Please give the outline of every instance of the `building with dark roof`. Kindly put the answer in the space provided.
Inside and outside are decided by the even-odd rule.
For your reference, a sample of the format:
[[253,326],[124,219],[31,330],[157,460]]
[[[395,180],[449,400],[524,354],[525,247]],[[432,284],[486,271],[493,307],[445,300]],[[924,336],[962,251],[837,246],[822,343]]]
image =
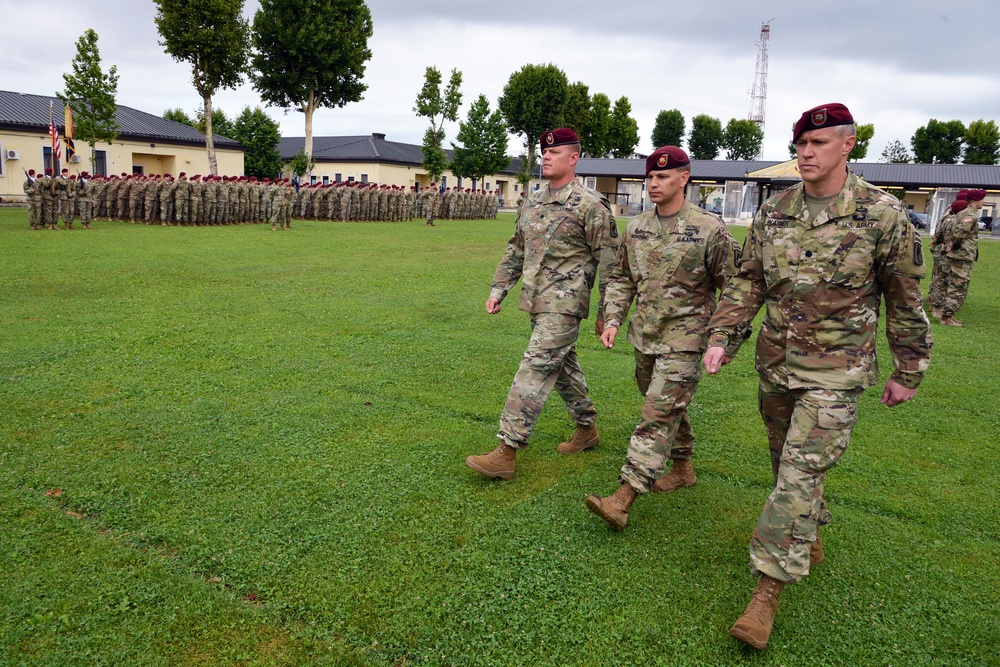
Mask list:
[[[423,158],[421,146],[387,140],[383,133],[357,136],[329,136],[313,138],[313,158],[315,165],[311,175],[312,182],[367,182],[423,188],[430,186],[430,177],[422,166]],[[519,190],[515,175],[520,166],[520,160],[514,160],[508,169],[477,182],[456,177],[449,169],[444,172],[440,185],[447,187],[477,188],[492,191],[499,189],[506,202],[511,203]],[[290,161],[304,148],[305,137],[282,137],[278,147],[283,160]],[[452,160],[454,152],[446,149],[448,162]]]
[[[80,137],[76,139],[77,156],[68,166],[56,161],[56,171],[65,166],[73,173],[84,171],[103,174],[124,173],[208,173],[209,168],[204,135],[192,127],[119,104],[115,113],[121,134],[112,142],[100,142],[94,146],[95,165],[91,170],[88,147]],[[64,142],[64,104],[55,97],[0,91],[0,198],[23,197],[24,170],[33,169],[38,172],[52,166],[51,141],[49,136],[50,102],[52,106],[52,116],[60,136],[60,142]],[[243,146],[231,139],[214,134],[219,174],[243,175]]]

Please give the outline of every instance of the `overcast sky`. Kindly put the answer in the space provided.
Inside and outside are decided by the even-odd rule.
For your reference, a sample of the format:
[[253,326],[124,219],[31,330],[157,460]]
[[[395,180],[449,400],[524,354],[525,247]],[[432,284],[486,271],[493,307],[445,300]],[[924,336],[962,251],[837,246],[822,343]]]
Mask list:
[[[764,159],[785,160],[792,125],[804,109],[833,100],[845,103],[859,122],[874,122],[876,131],[867,160],[876,161],[887,144],[898,138],[908,145],[913,132],[931,118],[969,122],[982,118],[1000,121],[1000,0],[842,0],[833,3],[786,0],[679,2],[672,0],[636,0],[614,3],[589,0],[558,4],[562,12],[539,10],[557,4],[518,0],[491,5],[513,10],[497,16],[488,5],[459,5],[398,0],[369,0],[374,26],[364,100],[339,109],[320,109],[314,117],[314,136],[383,133],[391,140],[420,144],[426,124],[411,111],[427,65],[434,65],[445,74],[457,67],[464,76],[462,119],[478,94],[486,94],[493,107],[510,75],[526,64],[557,64],[572,82],[580,81],[614,99],[627,95],[640,128],[639,153],[653,150],[650,137],[658,111],[679,108],[687,120],[703,112],[726,121],[748,116],[761,24],[771,19]],[[61,90],[75,52],[74,43],[89,26],[97,31],[104,67],[118,66],[118,103],[158,115],[168,108],[180,107],[193,114],[202,104],[191,83],[190,67],[164,54],[153,20],[156,6],[149,0],[46,0],[0,0],[5,56],[0,62],[0,89],[50,96]],[[218,92],[214,103],[232,118],[246,106],[262,105],[249,83],[238,89]],[[305,127],[301,113],[265,106],[285,136],[303,136]],[[448,144],[455,137],[458,124],[446,124]],[[511,137],[511,152],[520,151],[520,138]],[[247,0],[247,15],[253,14],[259,3]]]

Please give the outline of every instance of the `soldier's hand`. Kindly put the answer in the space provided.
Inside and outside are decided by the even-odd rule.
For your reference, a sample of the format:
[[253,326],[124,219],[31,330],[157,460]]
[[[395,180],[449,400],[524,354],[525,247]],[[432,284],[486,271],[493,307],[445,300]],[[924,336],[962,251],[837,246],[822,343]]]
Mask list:
[[881,398],[881,403],[886,405],[890,408],[910,400],[915,396],[916,389],[907,388],[890,379],[887,382]]
[[721,367],[731,362],[731,358],[725,355],[725,348],[718,346],[714,346],[708,348],[703,358],[703,364],[707,373],[711,375],[718,373]]
[[501,310],[500,300],[494,297],[490,297],[486,302],[485,307],[487,314],[498,314]]
[[600,335],[600,341],[606,348],[610,349],[614,347],[614,345],[618,329],[617,327],[608,327],[603,329],[603,331]]
[[595,336],[601,337],[605,329],[603,319],[595,319]]

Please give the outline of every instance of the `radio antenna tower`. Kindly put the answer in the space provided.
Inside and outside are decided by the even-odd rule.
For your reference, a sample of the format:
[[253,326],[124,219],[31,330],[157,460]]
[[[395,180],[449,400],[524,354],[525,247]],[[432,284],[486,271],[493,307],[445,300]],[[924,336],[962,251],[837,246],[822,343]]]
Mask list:
[[753,84],[750,93],[750,108],[748,119],[758,125],[763,133],[765,126],[765,119],[767,88],[768,56],[768,48],[770,33],[770,22],[776,19],[772,18],[767,22],[762,24],[758,44],[758,50]]

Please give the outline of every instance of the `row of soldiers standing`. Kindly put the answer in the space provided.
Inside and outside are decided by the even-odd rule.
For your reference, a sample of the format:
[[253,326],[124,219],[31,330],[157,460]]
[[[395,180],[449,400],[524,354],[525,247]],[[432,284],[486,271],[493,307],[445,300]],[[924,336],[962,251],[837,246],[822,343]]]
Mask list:
[[92,219],[119,220],[137,223],[168,225],[207,225],[264,223],[270,220],[275,225],[288,226],[290,201],[285,193],[291,186],[287,179],[277,180],[212,175],[187,177],[183,171],[176,180],[169,174],[159,175],[125,174],[108,177],[89,175],[85,170],[78,178],[64,169],[61,177],[51,178],[51,170],[40,176],[29,170],[24,186],[28,202],[28,219],[32,229],[55,229],[61,216],[67,229],[72,229],[74,219],[78,216],[83,227],[88,229]]
[[420,208],[417,215],[425,218],[427,225],[434,226],[434,219],[495,219],[500,203],[500,194],[499,189],[493,192],[479,189],[446,188],[440,191],[436,183],[432,182],[429,188],[420,193],[418,200]]
[[497,196],[483,191],[448,189],[441,194],[434,186],[419,193],[414,185],[408,192],[405,187],[352,182],[306,185],[295,191],[287,179],[199,175],[188,178],[183,171],[176,180],[169,174],[158,175],[124,174],[109,177],[91,176],[84,170],[78,178],[64,169],[60,177],[52,178],[50,169],[43,176],[29,170],[24,186],[29,206],[29,223],[32,229],[55,229],[60,215],[67,229],[72,229],[74,219],[79,217],[83,227],[88,228],[93,218],[167,225],[202,225],[271,223],[274,228],[288,228],[292,218],[319,219],[342,221],[402,221],[426,214],[453,219],[495,218],[498,205]]

